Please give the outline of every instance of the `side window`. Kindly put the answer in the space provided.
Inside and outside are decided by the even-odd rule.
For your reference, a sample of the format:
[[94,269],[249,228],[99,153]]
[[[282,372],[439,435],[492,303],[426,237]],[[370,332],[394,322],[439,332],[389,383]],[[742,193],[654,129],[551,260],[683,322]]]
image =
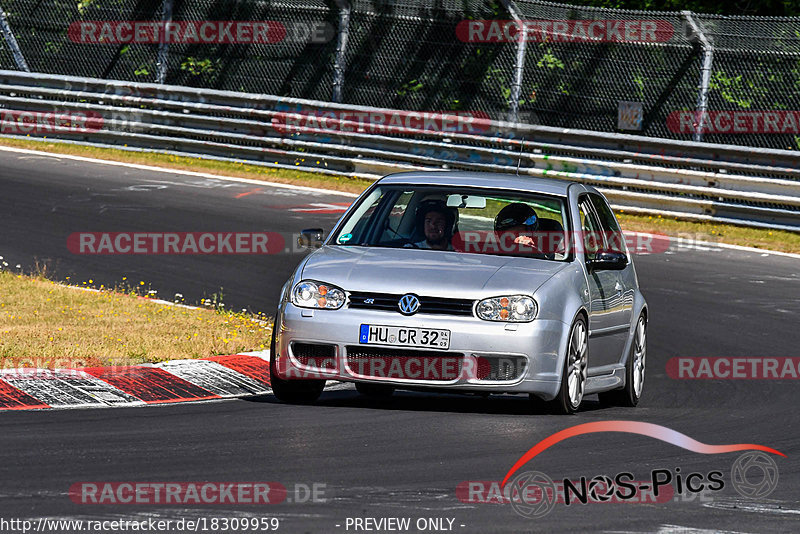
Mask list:
[[413,191],[407,191],[401,193],[394,202],[388,215],[380,242],[383,243],[398,239],[405,239],[410,237],[406,234],[410,233],[408,227],[414,223],[413,218],[413,213],[410,213],[407,208],[414,193]]
[[626,249],[624,237],[613,213],[606,201],[600,196],[596,194],[590,194],[589,197],[597,215],[606,240],[608,249],[612,251],[626,253]]
[[385,191],[378,187],[366,198],[362,202],[340,230],[336,239],[337,244],[345,245],[362,244],[366,237],[366,232],[368,229],[368,221],[373,216],[384,196]]
[[587,260],[595,260],[598,251],[604,246],[603,238],[600,227],[594,214],[591,203],[588,199],[584,198],[579,203],[579,212],[581,227],[581,238],[586,256]]

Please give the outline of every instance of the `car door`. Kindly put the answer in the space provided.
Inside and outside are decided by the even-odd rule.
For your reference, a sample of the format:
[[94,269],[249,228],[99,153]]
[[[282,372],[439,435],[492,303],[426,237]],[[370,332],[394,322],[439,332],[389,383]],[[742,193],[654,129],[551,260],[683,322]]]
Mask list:
[[628,264],[626,268],[620,271],[609,271],[616,274],[617,278],[616,290],[622,292],[621,297],[618,301],[613,303],[613,309],[619,309],[620,344],[620,356],[626,342],[632,315],[636,283],[634,270],[631,258],[626,246],[625,238],[611,208],[605,198],[596,193],[588,193],[605,237],[607,250],[624,253],[628,258]]
[[[587,269],[587,276],[589,291],[589,375],[603,374],[610,371],[610,366],[619,362],[625,337],[623,330],[624,314],[621,304],[623,292],[618,271]],[[581,227],[581,239],[583,244],[587,262],[595,259],[598,251],[608,250],[609,246],[602,226],[593,204],[588,195],[582,195],[578,202]]]

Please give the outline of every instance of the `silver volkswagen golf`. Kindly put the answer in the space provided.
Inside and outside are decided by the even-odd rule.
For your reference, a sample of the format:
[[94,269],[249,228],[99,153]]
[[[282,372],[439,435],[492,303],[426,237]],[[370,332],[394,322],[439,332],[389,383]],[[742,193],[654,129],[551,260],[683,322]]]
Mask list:
[[300,240],[315,251],[303,260],[282,290],[271,347],[271,383],[276,398],[289,402],[314,402],[320,395],[327,380],[354,382],[361,395],[384,396],[403,388],[489,394],[522,393],[562,414],[576,412],[586,394],[598,393],[602,403],[635,407],[641,397],[645,373],[647,308],[624,237],[606,199],[591,186],[565,181],[483,173],[433,172],[394,173],[376,182],[355,201],[323,242],[321,229],[304,230]]

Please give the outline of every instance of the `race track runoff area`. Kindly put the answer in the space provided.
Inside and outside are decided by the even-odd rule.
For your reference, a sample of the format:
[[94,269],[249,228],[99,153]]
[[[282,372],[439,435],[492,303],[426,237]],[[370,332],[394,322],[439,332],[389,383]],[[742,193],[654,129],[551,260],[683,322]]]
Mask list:
[[7,369],[0,372],[0,410],[13,410],[62,408],[96,408],[214,400],[252,396],[270,393],[268,351],[206,358],[193,360],[174,360],[152,365],[101,367],[74,369]]

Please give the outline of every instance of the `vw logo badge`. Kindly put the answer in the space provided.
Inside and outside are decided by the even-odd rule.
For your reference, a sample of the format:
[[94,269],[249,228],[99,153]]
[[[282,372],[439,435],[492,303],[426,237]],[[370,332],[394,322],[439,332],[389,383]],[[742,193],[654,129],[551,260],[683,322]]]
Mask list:
[[418,297],[412,294],[406,294],[399,299],[398,305],[401,313],[405,315],[413,315],[418,311],[420,304]]

